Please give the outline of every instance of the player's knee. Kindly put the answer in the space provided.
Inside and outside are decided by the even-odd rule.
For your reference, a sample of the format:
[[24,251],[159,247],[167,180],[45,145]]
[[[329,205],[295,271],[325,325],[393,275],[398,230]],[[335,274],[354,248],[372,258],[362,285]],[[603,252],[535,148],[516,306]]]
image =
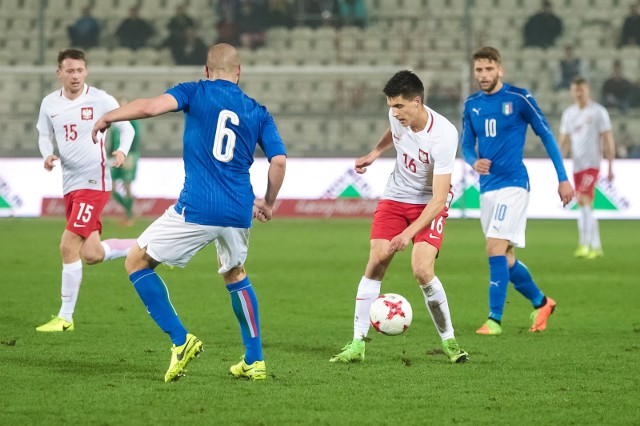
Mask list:
[[92,253],[82,253],[82,260],[83,258],[85,264],[90,265],[96,264],[102,262],[104,257],[104,254],[100,255],[101,254],[90,252]]
[[425,284],[431,281],[435,276],[433,268],[427,265],[413,265],[413,274],[419,285]]

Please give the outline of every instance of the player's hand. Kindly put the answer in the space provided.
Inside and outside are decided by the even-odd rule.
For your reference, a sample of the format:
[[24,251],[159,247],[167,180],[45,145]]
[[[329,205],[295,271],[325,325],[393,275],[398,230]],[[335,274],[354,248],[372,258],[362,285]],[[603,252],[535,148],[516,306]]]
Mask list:
[[564,207],[573,199],[575,195],[574,190],[571,184],[567,180],[559,183],[558,192]]
[[258,220],[261,222],[267,222],[272,219],[272,207],[265,204],[264,200],[255,200],[253,210],[253,218]]
[[101,118],[95,123],[93,128],[92,131],[92,139],[94,144],[95,144],[99,143],[98,132],[105,134],[103,133],[109,128],[111,124],[106,122],[103,118]]
[[126,159],[126,157],[122,151],[117,150],[112,153],[113,159],[111,166],[112,167],[121,168],[124,163]]
[[45,159],[44,164],[44,166],[45,170],[50,171],[55,167],[54,161],[56,161],[59,159],[58,156],[54,155],[50,155]]
[[368,155],[359,158],[355,161],[355,165],[354,167],[355,171],[359,174],[363,174],[367,171],[367,167],[371,165],[375,160],[377,157],[373,156],[372,154],[368,154]]
[[490,168],[491,164],[491,160],[482,158],[477,160],[476,161],[473,165],[473,168],[478,174],[483,175],[488,175],[489,173]]
[[409,244],[412,238],[406,236],[403,232],[392,239],[387,250],[388,254],[395,252],[404,251]]

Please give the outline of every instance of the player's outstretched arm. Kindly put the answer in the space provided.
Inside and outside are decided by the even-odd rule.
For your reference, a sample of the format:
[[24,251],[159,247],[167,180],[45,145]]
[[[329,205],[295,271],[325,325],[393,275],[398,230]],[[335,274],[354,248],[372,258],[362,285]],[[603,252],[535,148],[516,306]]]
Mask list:
[[123,106],[113,110],[103,116],[96,122],[92,131],[92,136],[94,143],[98,143],[98,132],[103,132],[110,127],[111,123],[122,121],[126,121],[157,116],[178,109],[178,102],[172,95],[164,94],[153,98],[143,98],[137,99]]
[[370,166],[380,155],[391,147],[393,142],[392,135],[390,128],[386,128],[388,129],[384,132],[376,146],[366,155],[357,159],[356,158],[354,169],[358,174],[362,174],[366,172],[368,166]]

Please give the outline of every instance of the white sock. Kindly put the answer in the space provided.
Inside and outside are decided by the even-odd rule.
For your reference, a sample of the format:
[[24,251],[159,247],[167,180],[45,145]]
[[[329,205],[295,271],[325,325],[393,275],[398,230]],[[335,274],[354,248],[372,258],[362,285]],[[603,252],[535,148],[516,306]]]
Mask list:
[[593,212],[589,206],[581,207],[584,223],[584,245],[590,246],[593,236]]
[[82,279],[82,261],[80,260],[70,264],[63,264],[62,273],[61,297],[62,303],[58,316],[68,322],[72,322],[73,315]]
[[587,238],[587,230],[589,218],[588,208],[580,205],[579,210],[578,224],[579,236],[579,242],[580,246],[589,246],[589,241]]
[[442,284],[438,278],[434,277],[429,283],[420,286],[423,292],[425,303],[434,323],[435,326],[442,340],[454,338],[454,330],[452,324],[447,298]]
[[354,339],[361,339],[367,336],[370,326],[369,312],[372,304],[378,297],[380,293],[381,281],[372,280],[363,276],[359,284],[356,299],[354,321]]
[[105,252],[103,260],[104,261],[125,257],[133,246],[136,244],[137,239],[108,239],[101,242]]
[[592,212],[591,218],[592,216],[592,230],[591,243],[590,241],[591,248],[598,250],[601,249],[601,243],[599,231],[599,226],[598,221],[594,214]]

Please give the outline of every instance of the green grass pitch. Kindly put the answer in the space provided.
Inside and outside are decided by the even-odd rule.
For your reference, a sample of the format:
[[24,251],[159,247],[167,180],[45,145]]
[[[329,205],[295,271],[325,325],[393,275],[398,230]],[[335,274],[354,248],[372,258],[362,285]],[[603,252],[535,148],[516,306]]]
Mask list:
[[[481,230],[478,220],[449,219],[436,271],[447,291],[457,338],[470,355],[470,363],[451,366],[441,352],[439,339],[411,273],[409,252],[396,255],[382,287],[383,291],[403,294],[412,304],[415,317],[409,330],[400,337],[386,337],[371,332],[364,364],[338,366],[327,361],[351,338],[355,291],[368,257],[369,220],[298,220],[277,218],[269,224],[256,224],[252,232],[247,270],[259,297],[263,339],[269,377],[263,383],[232,379],[227,370],[244,353],[238,329],[222,279],[217,275],[214,246],[207,247],[184,269],[157,269],[170,291],[172,301],[187,328],[204,342],[205,352],[189,365],[187,377],[167,385],[162,380],[170,359],[170,340],[153,323],[126,276],[122,259],[84,268],[84,278],[75,315],[76,332],[50,335],[35,332],[35,327],[58,312],[61,264],[57,248],[64,223],[61,219],[0,219],[0,286],[2,301],[0,312],[0,425],[149,425],[172,424],[234,425],[409,425],[436,424],[497,425],[625,425],[640,424],[640,300],[639,261],[640,221],[600,221],[605,257],[591,261],[573,259],[577,233],[575,221],[528,221],[527,248],[517,252],[541,288],[559,303],[544,334],[528,333],[530,306],[511,286],[503,320],[504,335],[497,337],[477,336],[474,332],[486,318],[488,273]],[[149,222],[141,222],[132,228],[119,228],[114,220],[106,220],[104,237],[136,237]]]

